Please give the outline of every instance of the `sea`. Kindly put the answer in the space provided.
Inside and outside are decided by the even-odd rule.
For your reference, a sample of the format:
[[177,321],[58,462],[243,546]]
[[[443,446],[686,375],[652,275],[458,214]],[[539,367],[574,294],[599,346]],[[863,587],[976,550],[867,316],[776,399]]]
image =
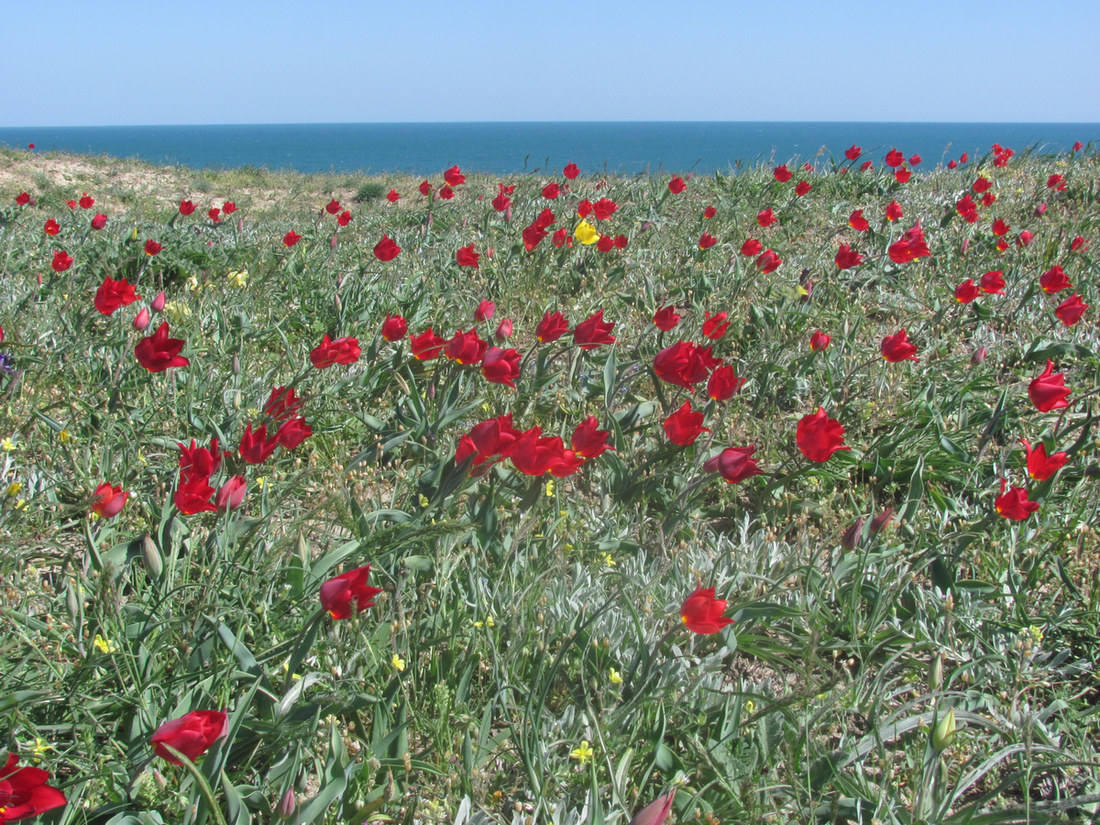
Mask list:
[[555,174],[567,163],[576,163],[584,173],[651,174],[729,174],[763,164],[810,163],[818,167],[844,161],[844,151],[853,145],[861,146],[864,158],[878,161],[893,147],[923,160],[918,172],[958,158],[964,152],[974,159],[983,157],[995,142],[1019,152],[1066,153],[1077,142],[1087,145],[1100,143],[1100,123],[671,122],[500,122],[496,123],[410,123],[40,127],[0,127],[0,144],[43,152],[52,150],[129,158],[198,169],[248,167],[317,172],[403,173],[428,177],[457,164],[465,171],[504,175],[525,172]]

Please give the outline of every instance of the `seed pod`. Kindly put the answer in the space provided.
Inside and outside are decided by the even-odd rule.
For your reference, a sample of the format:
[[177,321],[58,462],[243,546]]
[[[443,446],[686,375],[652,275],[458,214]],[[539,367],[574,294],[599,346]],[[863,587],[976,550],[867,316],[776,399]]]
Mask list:
[[155,543],[150,535],[146,534],[143,539],[142,546],[142,554],[144,563],[147,570],[152,577],[156,579],[160,578],[163,572],[163,559]]

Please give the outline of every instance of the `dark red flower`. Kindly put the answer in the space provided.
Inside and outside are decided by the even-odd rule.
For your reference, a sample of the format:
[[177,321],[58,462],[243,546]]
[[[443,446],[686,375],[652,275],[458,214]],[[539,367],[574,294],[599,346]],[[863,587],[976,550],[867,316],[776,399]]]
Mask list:
[[479,268],[479,263],[480,253],[476,252],[474,248],[474,243],[461,248],[456,251],[456,260],[459,266],[463,266]]
[[1062,175],[1058,174],[1052,174],[1047,181],[1047,188],[1051,189],[1055,189],[1059,191],[1063,191],[1067,188]]
[[79,204],[80,208],[85,209],[90,209],[95,203],[94,199],[85,192],[79,200]]
[[220,209],[216,207],[208,209],[208,216],[210,220],[214,223],[221,223]]
[[217,491],[215,495],[215,506],[218,512],[227,512],[238,509],[243,505],[246,495],[247,483],[244,475],[235,475],[226,480]]
[[894,363],[904,360],[920,361],[916,355],[917,349],[908,339],[906,329],[902,328],[894,336],[887,336],[882,339],[880,348],[882,356],[886,361]]
[[976,205],[973,201],[971,195],[967,192],[956,204],[956,211],[967,223],[975,223],[979,218]]
[[851,449],[843,444],[844,428],[839,422],[828,417],[823,408],[819,407],[816,413],[806,415],[799,421],[796,431],[796,442],[799,449],[807,459],[817,462],[827,461],[834,452]]
[[69,269],[73,263],[73,259],[63,250],[56,251],[51,265],[54,271],[60,273]]
[[852,146],[845,150],[845,157],[850,161],[856,161],[862,155],[862,148],[858,145],[853,144]]
[[797,196],[801,197],[808,193],[812,189],[812,185],[807,180],[801,180],[796,186],[794,191]]
[[713,218],[717,213],[717,209],[713,206],[707,206],[704,210],[703,214],[703,218],[708,220]]
[[903,212],[901,207],[896,200],[892,200],[887,206],[885,212],[885,216],[888,221],[893,222],[903,217]]
[[503,342],[511,337],[513,333],[513,323],[510,319],[506,318],[500,321],[494,333],[494,339],[499,342]]
[[1003,275],[1003,271],[997,270],[984,273],[980,279],[980,289],[987,294],[1004,294],[1005,282]]
[[707,395],[717,402],[726,401],[739,391],[747,379],[737,376],[732,366],[728,365],[716,366],[708,379],[707,388]]
[[1089,244],[1082,236],[1076,236],[1071,243],[1071,250],[1075,252],[1085,251],[1088,248]]
[[548,343],[557,340],[570,330],[569,323],[560,312],[551,313],[547,311],[537,326],[536,331],[536,336],[539,342],[544,343]]
[[379,261],[386,262],[393,260],[401,252],[401,248],[388,235],[384,235],[382,239],[374,246],[373,253]]
[[979,296],[980,292],[972,279],[968,279],[957,286],[954,292],[955,299],[960,303],[970,303]]
[[182,339],[174,339],[169,337],[169,326],[165,321],[152,336],[141,339],[135,347],[135,355],[142,367],[151,372],[161,372],[169,368],[189,365],[189,360],[179,355],[185,343]]
[[1045,445],[1041,441],[1037,448],[1033,450],[1028,440],[1020,439],[1020,443],[1024,446],[1028,471],[1029,475],[1037,481],[1044,481],[1048,479],[1063,466],[1068,462],[1068,456],[1066,452],[1056,452],[1048,456]]
[[597,240],[596,249],[602,253],[606,253],[610,251],[614,248],[615,244],[614,238],[609,235],[604,235]]
[[237,208],[235,202],[224,201],[222,208],[223,213],[227,215],[231,214],[235,212]]
[[324,208],[327,213],[331,215],[335,215],[341,211],[341,205],[339,201],[333,198]]
[[239,443],[239,452],[243,460],[250,464],[261,464],[271,456],[278,445],[277,435],[268,438],[266,425],[262,425],[254,431],[250,422],[246,426]]
[[487,321],[491,319],[495,313],[495,303],[487,299],[483,299],[475,310],[474,315],[474,320],[479,323]]
[[669,440],[680,446],[688,446],[694,443],[703,432],[710,432],[709,428],[703,427],[704,415],[701,411],[693,411],[690,400],[685,402],[682,406],[667,417],[664,423],[664,431]]
[[513,348],[503,349],[493,346],[486,351],[481,363],[481,373],[488,382],[503,384],[515,389],[514,380],[520,376],[521,354]]
[[35,817],[44,812],[66,804],[67,800],[64,794],[58,789],[46,784],[49,777],[48,772],[40,768],[32,767],[17,767],[20,758],[15,753],[9,753],[6,764],[0,770],[0,822],[6,823]]
[[850,269],[863,263],[863,259],[861,255],[847,244],[841,244],[835,256],[835,262],[838,269],[843,270]]
[[429,196],[433,188],[428,180],[424,180],[418,187],[418,191],[425,197]]
[[190,216],[195,210],[195,206],[192,201],[185,199],[181,199],[178,209],[180,214],[184,216]]
[[300,241],[301,236],[292,230],[290,230],[284,235],[283,244],[288,247],[292,247]]
[[[91,510],[102,519],[109,519],[118,515],[123,508],[130,494],[124,491],[121,486],[114,486],[107,482],[103,482],[96,487],[93,493],[95,500]],[[2,787],[0,787],[0,817],[3,817],[2,796]],[[0,818],[0,822],[5,821]]]
[[556,199],[563,191],[561,186],[555,182],[551,182],[541,189],[541,196],[546,199]]
[[144,245],[144,251],[146,255],[151,257],[157,255],[162,249],[162,245],[151,239],[147,239]]
[[682,318],[676,313],[674,305],[667,305],[658,309],[655,313],[652,319],[655,326],[662,331],[668,331],[674,328]]
[[1044,292],[1051,294],[1055,294],[1066,289],[1073,288],[1071,283],[1060,265],[1054,265],[1053,267],[1042,274],[1039,280],[1040,285]]
[[767,249],[756,260],[755,265],[760,272],[766,274],[773,272],[782,264],[782,260],[772,249]]
[[335,620],[343,620],[374,606],[373,598],[384,591],[380,588],[367,585],[371,565],[366,565],[330,579],[321,585],[319,596],[322,607]]
[[680,176],[673,175],[668,184],[668,189],[671,194],[679,194],[686,190],[686,183]]
[[900,185],[906,183],[911,179],[912,172],[907,168],[902,167],[895,171],[895,178]]
[[751,257],[760,253],[763,248],[762,243],[758,240],[749,237],[743,244],[740,250],[740,254],[747,257]]
[[607,198],[602,198],[591,205],[594,216],[597,220],[603,220],[608,218],[617,210],[618,206],[616,202]]
[[31,197],[28,192],[24,191],[15,197],[16,204],[20,206],[24,206],[31,202]]
[[275,442],[288,450],[293,450],[312,434],[312,428],[306,422],[304,418],[298,417],[283,422],[278,429],[274,437]]
[[552,237],[552,242],[555,247],[560,249],[564,246],[572,247],[573,243],[573,238],[565,227],[557,229]]
[[432,328],[428,327],[425,331],[410,338],[410,347],[413,355],[418,361],[432,360],[440,356],[443,349],[447,344],[447,340],[435,334]]
[[448,185],[445,185],[439,188],[437,195],[439,199],[446,200],[454,199],[454,191],[452,187]]
[[863,215],[863,209],[857,209],[850,214],[848,221],[848,225],[853,229],[861,232],[869,230],[869,223]]
[[1025,248],[1029,246],[1034,236],[1034,234],[1027,230],[1022,230],[1018,235],[1015,244],[1018,248]]
[[793,176],[792,171],[791,173],[785,164],[776,167],[773,171],[773,176],[776,181],[781,182],[788,182]]
[[1076,292],[1070,298],[1066,300],[1054,310],[1055,314],[1064,325],[1068,326],[1073,326],[1078,322],[1090,305],[1085,304]]
[[562,173],[564,177],[570,180],[576,179],[580,175],[580,170],[576,163],[570,162],[564,168]]
[[102,230],[106,226],[108,219],[106,215],[101,213],[94,216],[90,223],[91,228],[96,231]]
[[703,472],[717,472],[727,483],[736,484],[763,472],[752,457],[755,450],[755,445],[737,448],[731,447],[727,448],[703,464]]
[[449,359],[465,366],[473,366],[481,363],[488,349],[488,342],[480,339],[475,329],[471,329],[465,332],[457,332],[447,344],[442,354]]
[[609,450],[614,451],[615,448],[607,443],[611,433],[598,429],[598,422],[596,416],[589,416],[576,427],[571,438],[571,448],[577,455],[587,459],[597,457]]
[[[263,413],[276,422],[283,423],[298,415],[303,402],[296,395],[293,387],[280,386],[272,388],[268,399],[263,408]],[[207,475],[213,474],[211,470]]]
[[653,365],[654,371],[661,380],[689,389],[706,378],[721,362],[711,354],[711,347],[701,348],[693,342],[682,341],[663,349],[654,358]]
[[45,222],[44,229],[45,234],[49,236],[56,236],[60,231],[60,226],[55,219],[51,218]]
[[1004,518],[1016,521],[1026,520],[1033,513],[1039,510],[1040,506],[1037,502],[1029,501],[1028,493],[1025,488],[1014,486],[1006,492],[1007,483],[1005,479],[1001,479],[1001,494],[995,499],[995,508],[997,513]]
[[381,327],[381,334],[384,339],[389,342],[395,342],[401,340],[406,336],[408,329],[407,321],[402,316],[398,315],[391,316],[388,313]]
[[603,317],[604,310],[600,309],[584,321],[578,323],[574,331],[574,343],[585,350],[593,349],[599,346],[614,344],[616,337],[609,335],[614,326],[614,322],[604,322]]
[[356,362],[362,353],[357,339],[352,337],[344,337],[332,341],[326,332],[320,344],[310,352],[310,360],[316,369],[325,369],[335,364],[348,365]]
[[594,209],[594,205],[587,199],[582,199],[577,206],[577,213],[580,218],[585,218],[587,215],[592,213]]
[[904,157],[902,153],[895,148],[886,154],[884,161],[887,166],[894,168],[901,166],[904,161]]
[[536,223],[534,223],[524,228],[522,236],[524,247],[529,252],[534,250],[547,236],[547,231]]
[[511,200],[504,184],[502,182],[499,186],[499,191],[496,197],[492,199],[491,204],[496,211],[503,212],[511,205]]
[[181,474],[177,488],[173,496],[173,502],[179,512],[185,515],[193,515],[205,512],[214,512],[217,508],[210,498],[215,494],[215,490],[209,483],[209,478],[204,476],[198,477],[187,477]]
[[126,306],[140,299],[140,296],[135,293],[134,286],[125,279],[116,281],[107,276],[97,290],[94,300],[94,305],[97,311],[104,315],[109,315],[122,306]]
[[925,241],[920,221],[906,232],[902,239],[890,245],[888,252],[890,259],[897,263],[906,263],[921,257],[930,257],[931,253]]
[[386,196],[387,200],[391,203],[395,203],[401,199],[401,195],[394,189],[392,187]]
[[168,746],[192,761],[204,753],[218,740],[226,736],[228,729],[228,719],[225,713],[218,711],[192,711],[179,718],[166,722],[157,728],[150,740],[156,754],[172,764],[181,765],[181,761],[168,748]]
[[759,211],[756,219],[759,226],[766,228],[767,227],[778,222],[778,218],[776,218],[771,208],[766,208]]
[[708,233],[704,232],[701,236],[698,242],[698,246],[700,250],[705,250],[713,246],[717,243],[717,239]]
[[1041,412],[1046,412],[1067,407],[1068,403],[1065,399],[1073,392],[1065,386],[1065,378],[1063,373],[1053,373],[1053,361],[1048,360],[1044,371],[1030,382],[1028,390],[1029,397],[1034,406]]
[[[1080,141],[1076,141],[1073,145],[1072,150],[1074,153],[1079,152],[1083,149],[1083,145]],[[30,147],[33,148],[33,144],[30,144]]]
[[1006,235],[1010,231],[1010,226],[1005,221],[1000,218],[994,220],[992,227],[992,231],[993,235],[998,237]]
[[459,166],[456,165],[446,170],[443,174],[444,180],[447,185],[452,187],[464,184],[466,181],[465,177],[461,172]]
[[978,194],[982,194],[989,190],[992,186],[992,180],[983,176],[979,176],[974,182],[971,187],[974,192]]
[[708,312],[706,312],[702,330],[704,336],[710,339],[715,340],[719,339],[725,335],[730,325],[728,318],[728,313],[724,312],[717,313],[713,316]]
[[816,330],[811,336],[809,344],[812,352],[821,351],[828,347],[831,339],[831,337],[820,330]]
[[691,632],[702,635],[719,633],[726,626],[732,623],[732,619],[722,616],[728,601],[715,599],[715,588],[697,588],[681,605],[681,616],[682,622]]
[[353,218],[353,216],[350,210],[344,210],[337,218],[338,226],[343,227],[347,226]]

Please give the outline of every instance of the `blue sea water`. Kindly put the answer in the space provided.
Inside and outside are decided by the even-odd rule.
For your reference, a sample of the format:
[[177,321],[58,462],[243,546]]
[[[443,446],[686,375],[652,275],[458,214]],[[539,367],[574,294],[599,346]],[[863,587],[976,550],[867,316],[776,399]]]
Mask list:
[[1100,143],[1100,124],[968,123],[709,122],[526,122],[508,123],[311,124],[0,128],[0,143],[20,148],[34,142],[37,151],[57,150],[108,155],[197,168],[253,166],[309,172],[327,171],[402,172],[429,177],[457,163],[463,170],[500,174],[541,171],[557,173],[567,162],[576,162],[585,173],[729,172],[763,163],[806,162],[827,163],[832,156],[842,161],[844,150],[855,143],[880,166],[883,155],[895,146],[907,156],[921,154],[926,169],[968,152],[972,158],[983,156],[996,141],[1019,152],[1027,148],[1053,153],[1068,152],[1075,141]]

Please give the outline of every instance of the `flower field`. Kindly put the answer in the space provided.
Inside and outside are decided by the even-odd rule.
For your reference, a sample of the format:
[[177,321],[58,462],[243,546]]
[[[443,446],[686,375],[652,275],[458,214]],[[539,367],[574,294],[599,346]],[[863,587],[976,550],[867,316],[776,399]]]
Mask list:
[[1098,454],[1100,163],[1092,145],[1058,157],[1000,146],[935,167],[900,147],[874,157],[854,145],[840,158],[770,164],[718,175],[607,176],[571,165],[501,179],[450,168],[427,180],[238,170],[193,172],[0,148],[0,516],[3,636],[0,663],[0,819],[106,825],[301,823],[905,823],[1079,822],[1100,815]]

